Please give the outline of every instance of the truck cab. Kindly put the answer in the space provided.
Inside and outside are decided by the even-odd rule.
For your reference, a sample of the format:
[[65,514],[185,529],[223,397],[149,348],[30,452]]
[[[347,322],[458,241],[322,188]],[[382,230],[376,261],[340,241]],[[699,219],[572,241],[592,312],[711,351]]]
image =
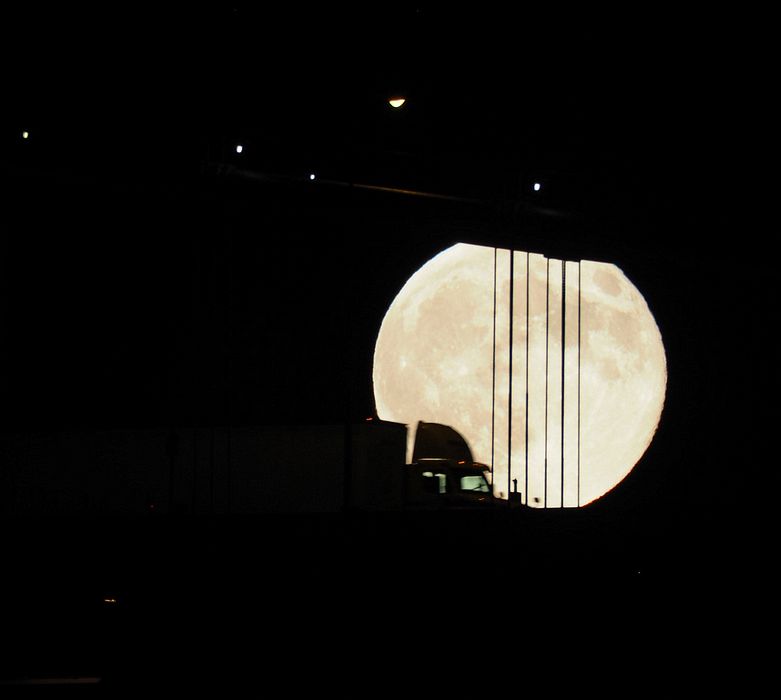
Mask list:
[[404,498],[405,506],[409,508],[470,508],[494,505],[494,496],[487,476],[488,468],[481,464],[437,458],[426,458],[406,466],[404,483],[405,491]]
[[412,460],[405,468],[404,479],[404,505],[409,508],[468,508],[493,506],[496,502],[488,476],[490,471],[489,466],[473,461],[471,450],[462,436],[452,428],[445,425],[420,421],[417,425]]

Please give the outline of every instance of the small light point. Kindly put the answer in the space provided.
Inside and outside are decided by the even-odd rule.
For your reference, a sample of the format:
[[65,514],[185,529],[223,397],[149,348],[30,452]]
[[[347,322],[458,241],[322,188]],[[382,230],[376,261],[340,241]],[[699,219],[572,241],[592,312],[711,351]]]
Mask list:
[[237,154],[241,154],[243,151],[243,145],[239,145],[236,145],[235,150]]
[[29,132],[27,131],[23,131],[21,135],[23,140],[24,138],[25,140],[29,138]]
[[537,182],[536,181],[533,185],[533,189],[536,193],[537,192],[541,190],[541,183]]
[[309,179],[310,181],[314,181],[316,179],[316,175],[314,173],[310,173],[309,175]]
[[406,98],[400,97],[395,97],[388,100],[389,105],[393,108],[397,109],[401,108],[406,102]]

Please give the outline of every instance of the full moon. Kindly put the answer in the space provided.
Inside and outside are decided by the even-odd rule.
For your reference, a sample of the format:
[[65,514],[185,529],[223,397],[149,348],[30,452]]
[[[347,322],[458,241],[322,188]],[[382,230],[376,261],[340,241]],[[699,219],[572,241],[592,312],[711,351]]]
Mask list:
[[381,325],[374,352],[373,379],[377,414],[380,419],[414,425],[419,421],[447,423],[465,437],[476,460],[491,466],[495,493],[503,497],[516,490],[525,504],[534,507],[579,507],[596,500],[619,484],[639,461],[652,441],[663,409],[667,377],[665,353],[659,329],[642,295],[616,265],[590,261],[573,262],[550,259],[538,254],[459,243],[437,254],[409,278],[387,311]]

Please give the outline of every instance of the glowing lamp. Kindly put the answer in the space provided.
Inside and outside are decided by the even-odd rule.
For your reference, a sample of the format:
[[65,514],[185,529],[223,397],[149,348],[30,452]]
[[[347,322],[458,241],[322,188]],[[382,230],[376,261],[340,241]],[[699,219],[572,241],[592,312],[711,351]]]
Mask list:
[[23,139],[28,139],[29,137],[29,132],[27,131],[23,131],[21,135]]
[[241,154],[243,151],[243,146],[241,145],[236,145],[235,150],[237,154]]
[[540,191],[541,187],[541,185],[539,182],[535,182],[533,185],[533,190],[536,192]]
[[388,103],[392,108],[397,109],[401,108],[406,102],[406,98],[400,97],[394,97],[390,99],[389,98]]

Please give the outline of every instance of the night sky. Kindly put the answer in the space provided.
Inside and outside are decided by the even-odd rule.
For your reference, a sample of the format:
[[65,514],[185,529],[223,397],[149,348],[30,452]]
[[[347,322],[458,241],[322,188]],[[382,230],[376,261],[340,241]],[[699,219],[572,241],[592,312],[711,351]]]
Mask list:
[[[753,505],[766,474],[760,446],[768,411],[756,396],[771,380],[755,350],[769,343],[765,253],[726,212],[734,205],[735,57],[739,31],[725,34],[725,18],[672,16],[658,11],[558,17],[525,10],[517,15],[399,3],[374,10],[273,10],[202,3],[181,13],[123,7],[99,10],[4,10],[2,58],[9,74],[3,85],[2,184],[0,275],[0,407],[3,433],[81,430],[340,423],[372,416],[371,354],[384,311],[408,276],[433,254],[458,241],[513,247],[560,258],[602,260],[618,264],[645,296],[661,330],[668,357],[668,396],[657,438],[636,471],[599,507],[626,523],[641,517],[644,538],[698,543],[716,560],[739,558],[747,569],[766,540]],[[447,198],[413,196],[355,185],[430,192]],[[392,95],[405,94],[409,104],[395,113],[385,102]]]
[[[713,51],[703,26],[661,17],[575,18],[555,23],[540,12],[509,23],[501,16],[409,6],[373,11],[321,10],[304,22],[294,11],[210,6],[184,13],[55,11],[41,19],[21,10],[5,24],[21,35],[9,58],[17,66],[6,89],[6,184],[3,271],[7,366],[18,368],[4,375],[11,422],[142,424],[214,419],[212,392],[232,394],[231,420],[267,421],[270,394],[287,420],[337,416],[344,402],[327,382],[355,376],[356,414],[371,412],[364,362],[385,307],[408,275],[434,252],[457,240],[511,245],[569,259],[594,258],[622,264],[656,310],[653,293],[669,295],[676,278],[702,274],[720,284],[708,265],[725,251],[709,249],[712,234],[705,219],[714,167],[725,168],[712,113],[720,54]],[[358,192],[306,180],[310,172],[322,180],[410,189],[481,201],[475,206]],[[409,105],[395,114],[385,100],[396,92],[409,96]],[[305,393],[280,390],[298,377]],[[545,186],[536,198],[530,188],[539,178]],[[268,175],[290,179],[270,184],[259,179]]]

